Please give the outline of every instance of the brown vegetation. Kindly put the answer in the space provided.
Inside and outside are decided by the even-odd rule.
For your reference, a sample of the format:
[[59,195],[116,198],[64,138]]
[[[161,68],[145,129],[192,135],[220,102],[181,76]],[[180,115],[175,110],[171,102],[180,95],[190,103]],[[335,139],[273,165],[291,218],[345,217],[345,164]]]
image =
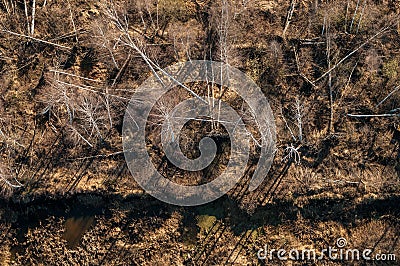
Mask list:
[[[352,248],[369,248],[399,255],[400,135],[400,53],[399,0],[312,1],[200,0],[117,1],[1,0],[0,5],[0,211],[0,264],[23,265],[143,265],[208,265],[265,265],[257,259],[257,250],[267,244],[280,248],[312,247],[321,249],[345,236]],[[163,204],[147,196],[129,174],[123,158],[121,136],[124,111],[135,89],[149,76],[174,63],[202,59],[226,62],[243,71],[258,84],[268,99],[275,114],[278,140],[275,161],[262,186],[252,193],[245,188],[257,162],[257,147],[253,142],[252,159],[245,170],[247,174],[227,196],[205,206],[182,208]],[[165,96],[153,111],[148,130],[149,153],[160,171],[177,182],[197,184],[214,179],[223,169],[230,154],[229,142],[223,129],[212,123],[190,123],[185,127],[182,145],[185,154],[192,159],[198,156],[197,144],[205,134],[214,137],[219,147],[217,159],[205,171],[188,174],[169,164],[159,146],[159,117],[173,107],[175,101],[189,97],[188,91],[180,87],[174,94]],[[207,96],[206,85],[213,94],[234,106],[246,120],[246,107],[235,93],[226,88],[205,84],[185,84],[198,95]],[[66,236],[76,221],[82,221],[86,230],[75,239]],[[344,265],[335,261],[320,265]]]

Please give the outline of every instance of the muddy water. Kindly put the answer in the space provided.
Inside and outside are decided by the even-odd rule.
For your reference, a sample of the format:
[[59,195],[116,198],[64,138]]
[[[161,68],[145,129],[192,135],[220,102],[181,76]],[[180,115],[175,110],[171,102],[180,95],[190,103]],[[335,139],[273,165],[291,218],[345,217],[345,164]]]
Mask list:
[[[67,242],[67,247],[72,250],[78,246],[83,235],[91,226],[95,220],[95,215],[88,215],[86,216],[75,216],[67,218],[65,224],[64,223],[65,229],[63,237]],[[16,236],[21,245],[13,246],[10,251],[11,253],[11,261],[15,260],[17,254],[24,254],[25,250],[22,243],[26,240],[24,236],[24,230],[21,230],[22,234],[21,233]],[[25,224],[26,227],[25,232],[30,228],[34,228],[38,224],[35,222],[31,224]]]
[[65,223],[65,232],[63,236],[63,237],[67,242],[68,247],[72,249],[76,247],[80,242],[81,238],[86,231],[90,228],[94,221],[94,216],[83,216],[81,217],[72,217],[67,219]]
[[44,198],[40,198],[31,203],[24,204],[18,203],[8,202],[0,205],[8,206],[8,212],[14,214],[9,216],[15,217],[13,221],[9,220],[12,224],[12,228],[16,230],[15,237],[17,241],[10,249],[11,257],[13,261],[17,256],[25,253],[26,243],[26,235],[29,231],[41,226],[41,224],[45,223],[49,217],[53,217],[64,220],[62,237],[66,240],[67,248],[74,249],[81,243],[82,237],[95,223],[96,215],[106,215],[107,213],[104,208],[104,201],[102,197],[94,195],[85,195],[81,196],[77,196],[60,200]]

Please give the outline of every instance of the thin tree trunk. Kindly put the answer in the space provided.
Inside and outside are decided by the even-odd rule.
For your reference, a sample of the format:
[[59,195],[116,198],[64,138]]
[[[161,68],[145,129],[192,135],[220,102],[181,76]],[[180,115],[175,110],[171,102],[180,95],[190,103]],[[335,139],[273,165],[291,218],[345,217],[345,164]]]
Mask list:
[[31,29],[31,33],[32,37],[34,35],[35,25],[35,20],[36,6],[36,2],[37,1],[33,0],[32,7],[32,16]]
[[27,31],[29,35],[31,31],[29,20],[28,11],[28,9],[27,2],[28,1],[24,0],[24,8],[27,24]]
[[294,11],[296,3],[296,0],[292,0],[291,3],[290,7],[288,11],[288,14],[287,14],[285,26],[282,34],[282,38],[285,39],[285,36],[290,24]]

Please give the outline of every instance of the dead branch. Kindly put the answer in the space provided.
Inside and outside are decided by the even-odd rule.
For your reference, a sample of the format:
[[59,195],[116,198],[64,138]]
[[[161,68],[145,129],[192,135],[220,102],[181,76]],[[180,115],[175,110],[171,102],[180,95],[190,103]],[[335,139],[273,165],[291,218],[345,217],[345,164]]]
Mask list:
[[30,39],[34,41],[40,42],[43,43],[57,47],[63,49],[68,50],[72,50],[72,48],[62,45],[47,41],[41,39],[35,38],[31,36],[26,35],[17,33],[11,31],[5,30],[0,30],[3,32],[20,37],[22,37]]
[[382,117],[400,117],[400,114],[381,114],[369,115],[357,114],[359,115],[355,114],[348,114],[346,115],[350,117],[361,118],[365,118]]
[[375,34],[359,46],[358,47],[343,58],[337,63],[329,69],[322,75],[313,82],[314,83],[318,82],[319,81],[328,75],[339,66],[349,58],[361,49],[371,41],[377,37],[385,32],[392,27],[394,26],[392,25],[390,25],[385,27],[380,30]]
[[78,78],[83,80],[95,82],[100,83],[105,83],[102,81],[96,80],[88,78],[83,77],[78,75],[76,75],[69,73],[54,69],[50,69],[49,71],[54,73],[61,74],[69,76]]
[[400,85],[396,87],[395,87],[393,91],[392,91],[381,101],[376,105],[376,107],[380,106],[382,104],[395,93],[400,89]]
[[188,87],[177,80],[151,60],[145,53],[145,52],[140,49],[132,38],[129,32],[129,26],[126,16],[122,22],[121,19],[117,13],[114,7],[106,10],[106,14],[110,20],[117,28],[123,35],[120,40],[126,45],[136,51],[142,58],[148,66],[156,78],[164,85],[162,80],[157,72],[158,71],[167,77],[186,90],[195,97],[203,102],[207,103],[205,100]]
[[294,46],[293,49],[296,63],[297,71],[298,69],[298,74],[309,83],[314,87],[317,87],[316,84],[311,81],[308,77],[303,74],[301,69],[300,68],[299,59],[297,54],[296,49]]

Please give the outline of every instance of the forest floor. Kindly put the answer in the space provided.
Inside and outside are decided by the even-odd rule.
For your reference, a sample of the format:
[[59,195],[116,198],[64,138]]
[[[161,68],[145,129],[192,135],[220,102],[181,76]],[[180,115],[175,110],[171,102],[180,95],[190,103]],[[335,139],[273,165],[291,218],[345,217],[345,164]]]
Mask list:
[[[0,5],[0,265],[400,265],[400,110],[400,1],[368,1],[255,1],[164,0],[150,1],[3,0]],[[246,167],[246,175],[224,196],[213,202],[194,207],[180,207],[164,203],[148,195],[135,181],[128,169],[123,154],[122,131],[125,109],[136,88],[154,73],[149,65],[163,68],[177,62],[203,59],[226,62],[247,74],[261,89],[274,112],[277,134],[277,148],[273,165],[261,186],[251,193],[246,187],[259,159],[253,157]],[[280,261],[275,254],[271,261],[257,258],[260,249],[314,249],[318,251],[336,246],[339,238],[347,239],[346,249],[371,250],[373,254],[395,254],[398,260],[368,263],[364,260]],[[194,176],[208,181],[224,170],[229,152],[228,144],[221,140],[219,159],[211,168]],[[148,151],[165,176],[177,171],[164,158],[164,154],[152,145]],[[198,141],[207,128],[197,130],[187,127],[186,149],[196,149],[190,156],[196,157]],[[224,101],[238,103],[233,92],[210,86]],[[199,84],[190,84],[204,97],[207,90]],[[168,110],[176,95],[171,95],[162,102]],[[182,182],[192,182],[190,174],[175,177]]]

